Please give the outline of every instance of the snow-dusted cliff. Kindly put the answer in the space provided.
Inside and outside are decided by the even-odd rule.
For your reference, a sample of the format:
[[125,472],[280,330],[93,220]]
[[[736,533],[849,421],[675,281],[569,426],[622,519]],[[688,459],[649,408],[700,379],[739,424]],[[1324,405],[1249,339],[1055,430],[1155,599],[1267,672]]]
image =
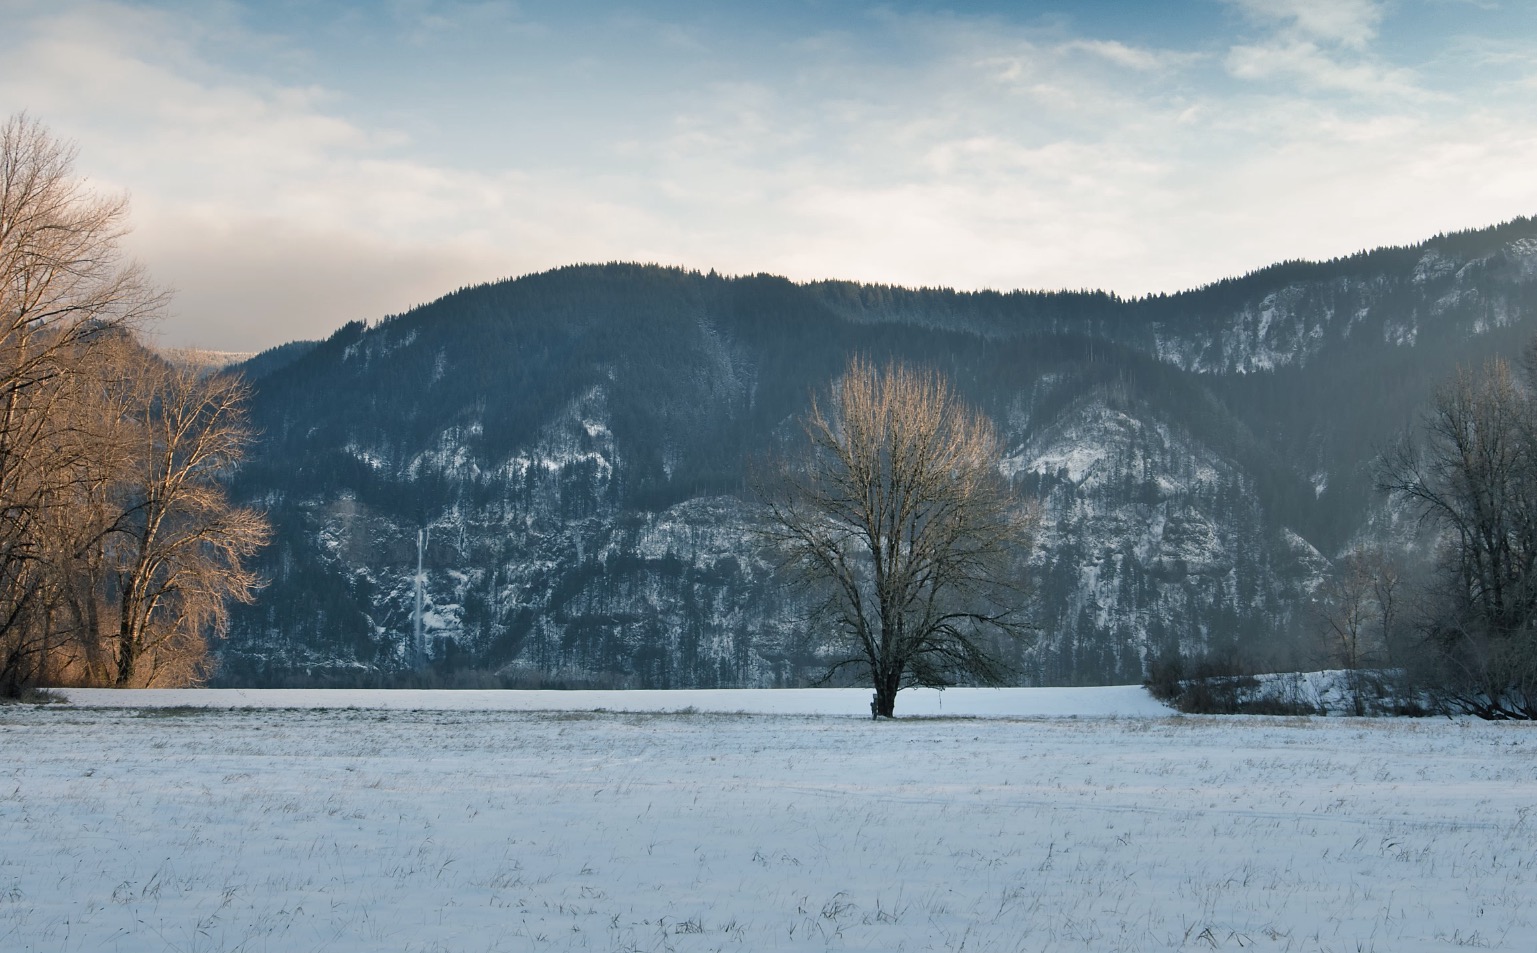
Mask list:
[[329,340],[253,367],[263,443],[236,490],[270,508],[280,535],[261,567],[273,581],[256,606],[241,610],[224,653],[227,680],[276,682],[319,675],[360,681],[406,668],[411,658],[417,531],[427,529],[425,632],[434,669],[491,672],[508,682],[669,687],[795,684],[817,670],[803,608],[774,574],[753,532],[760,515],[749,489],[752,460],[795,428],[795,419],[853,352],[936,367],[998,422],[1010,451],[999,467],[1046,506],[1048,524],[1031,557],[1041,635],[1018,659],[1022,682],[1135,680],[1150,650],[1288,652],[1307,635],[1306,601],[1335,552],[1372,526],[1371,460],[1453,368],[1514,350],[1537,326],[1537,225],[1524,221],[1322,264],[1292,263],[1181,295],[1128,302],[1104,295],[972,295],[839,284],[800,285],[764,276],[736,280],[637,265],[573,268],[464,291],[372,327],[351,324]]

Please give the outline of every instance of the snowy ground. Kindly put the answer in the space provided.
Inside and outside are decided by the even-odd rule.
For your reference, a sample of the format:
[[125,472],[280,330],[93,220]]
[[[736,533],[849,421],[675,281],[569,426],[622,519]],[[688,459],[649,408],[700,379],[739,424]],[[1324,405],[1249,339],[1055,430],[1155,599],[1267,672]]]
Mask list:
[[[361,708],[399,710],[449,710],[654,712],[828,715],[869,716],[872,694],[869,688],[831,689],[647,691],[643,690],[539,691],[331,690],[217,689],[165,690],[70,689],[65,693],[73,705],[85,707],[155,707],[184,706],[218,708]],[[1040,716],[1159,716],[1171,712],[1138,685],[1088,688],[916,689],[900,692],[896,708],[899,716],[1035,717]]]
[[[833,705],[833,697],[768,700],[773,693],[676,693],[640,712],[567,694],[569,711],[507,710],[473,693],[457,693],[464,711],[422,694],[404,709],[405,692],[343,701],[334,693],[293,697],[73,693],[78,707],[0,707],[0,951],[973,950],[1537,950],[1537,735],[1527,726],[1442,720],[1202,718],[1159,715],[1128,690],[969,702],[990,717],[962,718],[967,693],[945,693],[945,717],[871,723],[863,692],[848,714],[725,714],[708,712]],[[1018,717],[1041,708],[1096,717]]]

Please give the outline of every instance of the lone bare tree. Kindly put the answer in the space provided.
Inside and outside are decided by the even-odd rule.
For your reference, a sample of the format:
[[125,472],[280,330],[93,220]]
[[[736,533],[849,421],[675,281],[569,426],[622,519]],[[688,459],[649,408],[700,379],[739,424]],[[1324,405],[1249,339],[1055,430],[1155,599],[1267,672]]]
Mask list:
[[997,685],[1009,674],[997,651],[1002,641],[1018,638],[1029,630],[1022,567],[1039,520],[1039,508],[1017,499],[999,470],[1000,450],[991,421],[962,402],[940,376],[894,363],[880,369],[856,358],[832,387],[825,404],[816,401],[804,421],[804,452],[782,463],[760,492],[772,516],[764,535],[779,548],[801,584],[817,595],[821,616],[833,624],[837,652],[826,677],[849,668],[859,672],[874,685],[873,716],[892,717],[897,692],[909,686],[944,687],[965,679]]
[[1414,508],[1442,537],[1440,590],[1434,593],[1426,640],[1436,669],[1432,676],[1454,706],[1488,718],[1537,718],[1537,400],[1529,381],[1519,380],[1505,361],[1495,359],[1479,375],[1464,370],[1439,391],[1420,428],[1419,439],[1406,441],[1387,461],[1381,485]]

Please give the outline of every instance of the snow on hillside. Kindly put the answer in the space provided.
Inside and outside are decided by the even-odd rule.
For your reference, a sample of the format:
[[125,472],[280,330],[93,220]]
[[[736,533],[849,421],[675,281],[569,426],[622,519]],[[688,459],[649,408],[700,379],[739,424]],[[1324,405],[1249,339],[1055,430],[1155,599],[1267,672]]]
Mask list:
[[[850,716],[566,711],[200,708],[148,694],[74,695],[81,702],[134,707],[0,706],[0,948],[9,951],[140,950],[254,951],[773,950],[1375,950],[1408,953],[1464,947],[1512,951],[1537,949],[1536,735],[1524,726],[1463,721],[1153,717],[1081,718],[920,718],[878,723]],[[794,706],[802,693],[759,693]],[[273,692],[263,703],[304,702]],[[453,692],[468,707],[485,699]]]

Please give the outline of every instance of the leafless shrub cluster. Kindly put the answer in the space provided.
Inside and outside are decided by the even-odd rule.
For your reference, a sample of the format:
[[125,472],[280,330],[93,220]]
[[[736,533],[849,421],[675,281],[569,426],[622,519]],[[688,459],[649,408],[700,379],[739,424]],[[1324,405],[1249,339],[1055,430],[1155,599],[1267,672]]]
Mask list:
[[1367,715],[1375,677],[1371,672],[1395,666],[1403,652],[1397,651],[1404,611],[1405,588],[1402,570],[1381,548],[1359,546],[1344,554],[1320,588],[1313,609],[1323,632],[1327,666],[1345,670],[1354,715]]
[[90,193],[73,174],[74,151],[23,114],[0,126],[0,692],[13,694],[38,683],[185,684],[204,673],[207,634],[222,627],[228,598],[249,599],[257,582],[242,563],[268,536],[261,514],[231,505],[220,483],[251,440],[243,409],[245,390],[239,379],[174,368],[142,346],[137,335],[162,307],[165,298],[119,250],[127,216],[125,199]]
[[804,585],[821,598],[821,618],[830,624],[838,653],[829,675],[849,667],[869,678],[875,690],[872,714],[890,718],[899,689],[910,686],[944,687],[962,678],[997,684],[1008,674],[997,657],[995,639],[1020,636],[1029,628],[1021,572],[1039,518],[1038,509],[1017,499],[999,472],[1000,451],[991,421],[965,405],[939,376],[895,364],[879,369],[857,358],[803,421],[807,441],[802,452],[782,462],[761,493],[773,518],[765,532]]

